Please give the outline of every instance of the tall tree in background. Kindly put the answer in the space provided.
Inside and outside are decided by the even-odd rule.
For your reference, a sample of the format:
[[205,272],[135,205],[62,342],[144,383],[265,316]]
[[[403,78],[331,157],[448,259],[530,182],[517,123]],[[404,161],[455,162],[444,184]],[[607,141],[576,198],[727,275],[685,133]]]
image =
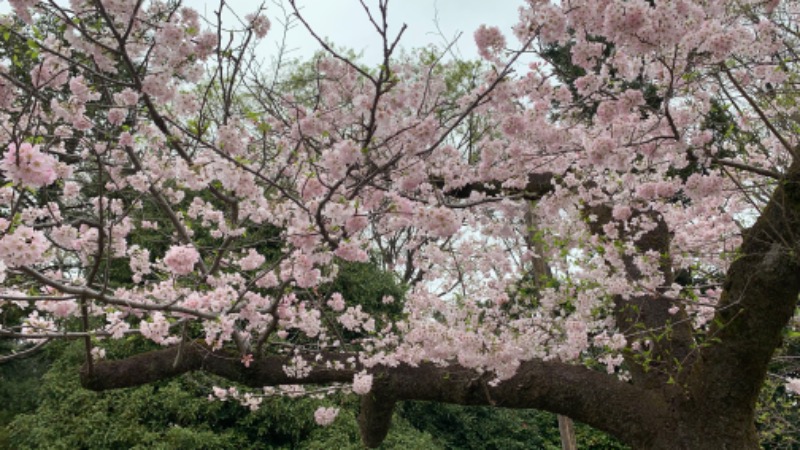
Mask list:
[[[375,447],[385,438],[396,402],[414,400],[548,410],[599,428],[638,448],[759,448],[754,422],[755,403],[770,361],[795,313],[800,285],[800,168],[794,95],[798,2],[529,1],[521,6],[514,47],[497,28],[482,26],[474,35],[488,69],[464,92],[448,87],[441,58],[395,56],[400,35],[388,32],[386,0],[364,5],[366,23],[383,43],[384,59],[377,68],[364,67],[320,40],[327,52],[300,93],[256,75],[251,49],[271,25],[262,9],[234,24],[222,24],[224,2],[208,21],[176,2],[73,1],[69,4],[17,0],[11,3],[24,26],[6,17],[1,35],[16,51],[4,54],[0,95],[0,134],[7,145],[0,168],[6,182],[0,193],[3,313],[20,319],[4,323],[0,335],[17,340],[82,339],[85,347],[84,386],[99,390],[141,385],[199,369],[259,389],[251,393],[219,388],[216,395],[256,406],[266,394],[348,391],[361,395],[360,424],[363,442]],[[329,288],[341,261],[363,262],[373,258],[410,286],[404,298],[388,296],[371,312]],[[102,360],[102,341],[138,333],[165,348],[118,360]],[[555,45],[576,69],[571,81],[558,80],[559,63],[548,57]],[[319,424],[335,421],[335,409],[317,410]],[[543,56],[523,68],[516,62],[529,52]],[[786,372],[785,387],[800,392],[800,382]],[[112,271],[122,264],[131,276],[121,283]],[[689,282],[676,283],[679,273],[691,273]]]

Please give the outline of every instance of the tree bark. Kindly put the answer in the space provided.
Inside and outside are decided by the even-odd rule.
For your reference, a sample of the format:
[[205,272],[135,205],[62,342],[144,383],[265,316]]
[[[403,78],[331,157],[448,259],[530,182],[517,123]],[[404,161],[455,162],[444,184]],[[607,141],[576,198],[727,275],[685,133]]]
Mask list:
[[562,446],[562,450],[577,450],[577,444],[573,421],[568,417],[562,415],[558,415],[558,419],[559,429]]
[[[584,367],[553,361],[529,361],[521,364],[516,375],[496,385],[490,383],[495,376],[452,365],[442,367],[428,363],[417,366],[375,367],[370,370],[374,377],[372,391],[362,398],[362,414],[359,420],[365,445],[377,446],[388,432],[392,411],[396,402],[406,400],[430,401],[475,406],[481,405],[512,408],[531,408],[545,410],[568,416],[619,437],[624,441],[643,444],[653,439],[650,431],[667,419],[667,404],[656,394]],[[124,360],[97,362],[90,373],[85,367],[81,375],[82,384],[89,389],[102,390],[136,386],[198,370],[202,370],[251,387],[257,387],[287,384],[315,384],[348,383],[363,367],[347,362],[354,354],[328,353],[306,355],[312,368],[304,378],[290,377],[283,369],[291,358],[287,356],[271,356],[258,359],[245,368],[237,354],[221,351],[212,351],[201,343],[189,343],[180,349],[176,346],[135,356]],[[346,369],[331,369],[327,362],[339,362],[346,365]]]

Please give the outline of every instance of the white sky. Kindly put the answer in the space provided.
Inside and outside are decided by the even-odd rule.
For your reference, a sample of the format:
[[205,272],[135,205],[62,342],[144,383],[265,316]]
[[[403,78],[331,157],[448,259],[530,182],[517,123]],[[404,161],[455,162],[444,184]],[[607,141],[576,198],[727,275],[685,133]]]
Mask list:
[[[469,59],[478,57],[473,38],[474,31],[482,24],[498,26],[506,34],[509,44],[515,44],[511,29],[518,19],[517,9],[524,2],[517,0],[390,0],[388,8],[390,34],[394,37],[404,23],[408,26],[399,45],[407,49],[422,47],[432,43],[442,46],[462,32],[456,47],[457,55]],[[338,46],[364,53],[364,62],[369,64],[381,62],[382,48],[379,36],[370,23],[358,0],[297,0],[303,15],[319,36],[327,38]],[[293,50],[290,56],[303,59],[312,55],[320,47],[299,22],[296,27],[290,31],[287,38],[288,48]],[[267,59],[276,52],[276,40],[283,34],[280,23],[283,19],[283,11],[271,0],[266,0],[267,14],[273,25],[270,33],[262,47]],[[228,0],[227,2],[241,18],[256,8],[261,2],[257,0]],[[219,3],[214,0],[186,0],[184,4],[195,8],[202,14],[210,16]],[[379,14],[377,0],[365,0],[375,16]],[[291,10],[287,2],[286,9]]]
[[[474,44],[473,33],[482,24],[498,26],[506,35],[509,44],[513,46],[516,42],[510,30],[518,18],[518,7],[522,5],[522,0],[389,0],[389,32],[394,37],[404,23],[408,26],[401,40],[401,46],[407,49],[422,47],[432,43],[442,47],[461,33],[461,37],[454,48],[456,56],[471,59],[477,58],[477,52]],[[327,38],[339,47],[350,48],[364,55],[363,63],[376,64],[380,62],[382,49],[379,37],[369,22],[358,0],[296,0],[305,18],[320,36]],[[264,1],[267,7],[267,15],[272,23],[272,28],[266,40],[259,48],[267,62],[276,53],[277,41],[281,36],[283,15],[279,3],[283,1],[288,12],[291,8],[285,0],[225,0],[241,18],[253,11]],[[288,48],[292,50],[291,57],[302,59],[310,57],[320,47],[302,25],[298,23],[287,35]],[[184,0],[184,5],[195,8],[203,15],[213,16],[213,12],[218,6],[219,0]],[[374,15],[378,15],[378,0],[365,0]],[[7,13],[11,9],[7,0],[0,0],[0,13]]]

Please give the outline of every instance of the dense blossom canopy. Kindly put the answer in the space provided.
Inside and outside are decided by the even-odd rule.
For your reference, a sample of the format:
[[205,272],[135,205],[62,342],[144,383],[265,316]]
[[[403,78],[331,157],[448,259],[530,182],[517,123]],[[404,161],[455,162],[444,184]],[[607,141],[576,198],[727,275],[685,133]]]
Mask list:
[[[800,215],[796,93],[797,3],[764,1],[528,0],[520,4],[518,25],[510,32],[484,25],[474,33],[482,65],[449,62],[435,49],[399,55],[398,40],[386,27],[387,1],[366,10],[386,55],[380,67],[366,67],[331,47],[309,63],[264,75],[252,59],[251,47],[271,30],[266,10],[258,10],[239,23],[221,24],[222,13],[205,18],[177,2],[98,0],[51,1],[11,0],[15,15],[2,17],[3,54],[0,63],[0,142],[6,150],[0,165],[0,257],[5,276],[0,291],[0,309],[22,313],[23,322],[0,327],[0,335],[21,339],[86,338],[87,352],[105,339],[138,334],[177,351],[171,371],[190,370],[193,352],[235,349],[237,369],[208,368],[240,381],[267,362],[279,368],[250,385],[330,384],[365,396],[394,369],[461,369],[497,392],[522,373],[536,373],[538,383],[570,364],[590,366],[623,394],[634,387],[684,386],[691,395],[715,399],[713,364],[746,360],[756,386],[763,381],[766,364],[796,306],[800,239],[793,234]],[[365,307],[326,289],[343,263],[372,261],[408,286],[405,297],[379,299],[383,305],[400,304],[399,315]],[[115,387],[95,380],[111,362],[87,366],[89,385]],[[339,410],[328,408],[314,414],[319,424],[331,424]],[[560,409],[557,389],[535,407]],[[254,397],[218,391],[257,406]],[[800,394],[797,380],[787,379],[787,388]],[[611,418],[593,424],[612,431]],[[645,440],[630,430],[629,442]]]

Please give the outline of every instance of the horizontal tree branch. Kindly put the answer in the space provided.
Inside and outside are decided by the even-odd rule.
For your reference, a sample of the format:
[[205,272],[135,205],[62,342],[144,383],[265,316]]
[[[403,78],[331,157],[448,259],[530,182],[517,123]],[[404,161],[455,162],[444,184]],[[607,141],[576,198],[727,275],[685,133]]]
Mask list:
[[[393,408],[397,401],[412,400],[431,401],[465,405],[487,405],[511,408],[534,408],[562,414],[619,436],[629,442],[646,442],[649,434],[667,415],[666,404],[657,393],[638,388],[608,375],[583,367],[555,361],[529,361],[521,364],[516,374],[509,379],[494,384],[492,373],[481,373],[453,364],[446,366],[424,363],[417,366],[402,364],[395,367],[379,366],[368,369],[374,377],[373,390],[362,398],[361,428],[364,444],[374,447],[381,443],[388,431]],[[283,368],[290,364],[291,355],[259,357],[246,368],[238,354],[225,350],[213,351],[200,343],[186,343],[178,346],[137,355],[123,360],[97,362],[90,372],[85,366],[81,375],[82,384],[89,389],[104,390],[142,385],[193,371],[202,370],[251,387],[297,384],[317,384],[350,383],[356,373],[364,369],[351,353],[319,353],[303,355],[311,367],[302,377],[292,376]]]
[[[525,187],[521,189],[503,188],[499,182],[476,183],[470,183],[460,187],[446,190],[444,194],[450,197],[461,199],[468,199],[474,192],[488,196],[499,196],[510,195],[521,196],[527,200],[537,200],[549,193],[553,191],[553,187],[552,182],[554,175],[548,171],[543,173],[532,173],[528,175],[528,181]],[[445,182],[442,180],[430,180],[431,184],[441,189],[445,188]]]

